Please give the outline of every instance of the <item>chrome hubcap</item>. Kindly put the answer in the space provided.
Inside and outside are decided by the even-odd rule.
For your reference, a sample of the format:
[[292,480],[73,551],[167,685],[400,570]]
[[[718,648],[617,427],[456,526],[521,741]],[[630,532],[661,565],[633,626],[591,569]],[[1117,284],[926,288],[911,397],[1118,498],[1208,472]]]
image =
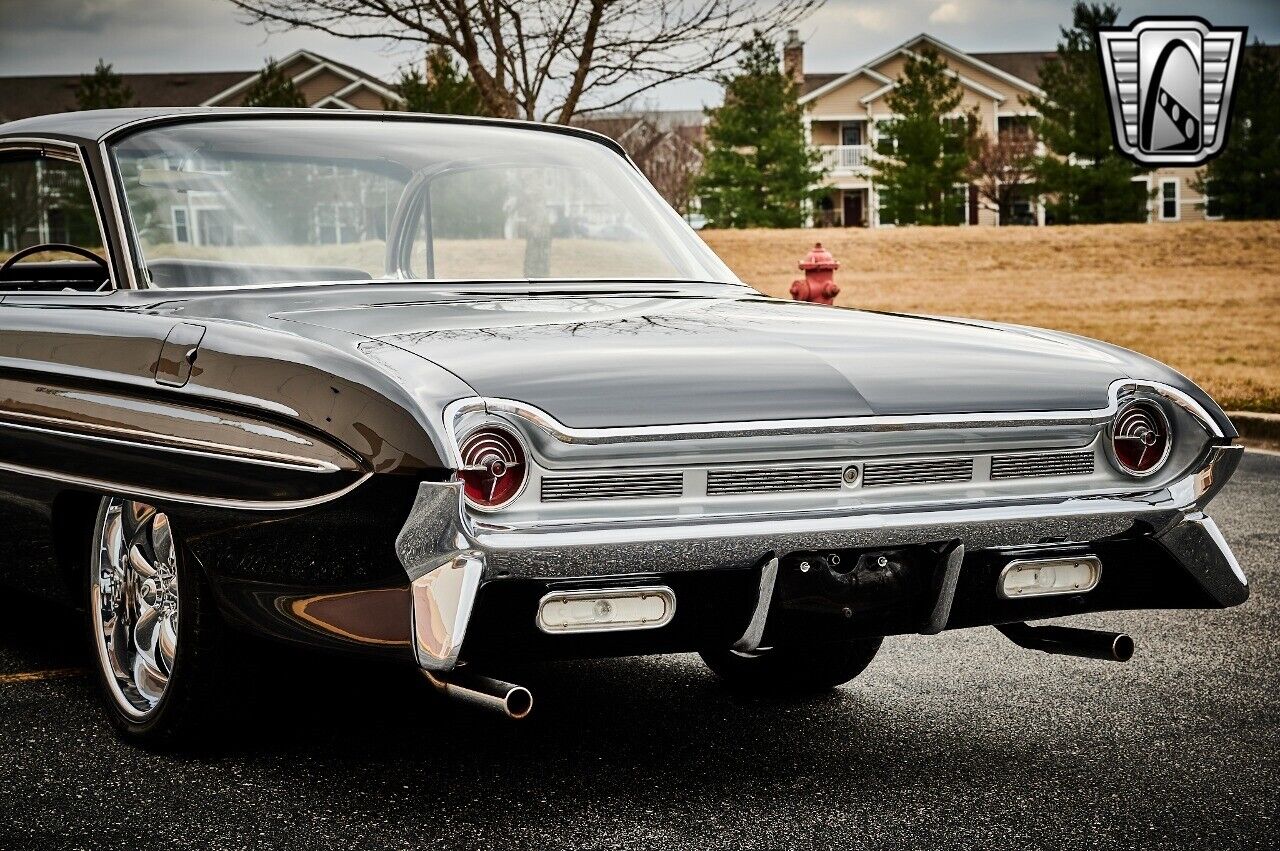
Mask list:
[[99,658],[114,698],[122,710],[132,718],[143,719],[159,704],[167,690],[176,657],[180,606],[177,573],[177,551],[167,516],[146,503],[111,498],[100,520],[91,572],[91,607]]

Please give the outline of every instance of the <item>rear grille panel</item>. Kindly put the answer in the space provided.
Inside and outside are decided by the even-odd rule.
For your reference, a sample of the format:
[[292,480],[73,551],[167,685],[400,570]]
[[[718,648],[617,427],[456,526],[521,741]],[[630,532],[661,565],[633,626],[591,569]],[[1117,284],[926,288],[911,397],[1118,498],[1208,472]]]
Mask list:
[[623,499],[646,499],[682,496],[683,490],[683,473],[679,471],[648,473],[543,477],[541,484],[541,500],[547,502]]
[[975,461],[971,458],[950,458],[884,462],[869,462],[864,465],[862,476],[862,487],[867,488],[972,481]]
[[759,493],[834,490],[842,488],[843,467],[825,465],[804,467],[733,469],[713,470],[708,472],[706,492],[708,496],[720,496]]
[[1083,451],[994,456],[991,463],[991,479],[1002,479],[1080,475],[1091,475],[1095,468],[1095,458],[1092,451]]

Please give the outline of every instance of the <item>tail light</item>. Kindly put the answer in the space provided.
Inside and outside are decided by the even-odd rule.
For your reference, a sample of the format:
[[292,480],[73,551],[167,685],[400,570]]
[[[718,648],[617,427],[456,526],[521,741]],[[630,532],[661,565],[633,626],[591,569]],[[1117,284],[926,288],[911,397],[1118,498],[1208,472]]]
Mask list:
[[1154,402],[1136,401],[1123,406],[1117,414],[1112,427],[1111,437],[1113,456],[1119,468],[1131,476],[1147,476],[1156,472],[1167,460],[1171,447],[1171,428],[1168,420],[1162,409]]
[[465,497],[470,504],[483,510],[493,510],[503,507],[518,496],[527,481],[528,468],[525,450],[521,441],[511,430],[500,426],[487,426],[471,433],[461,442],[460,451],[462,465],[458,476],[463,481]]

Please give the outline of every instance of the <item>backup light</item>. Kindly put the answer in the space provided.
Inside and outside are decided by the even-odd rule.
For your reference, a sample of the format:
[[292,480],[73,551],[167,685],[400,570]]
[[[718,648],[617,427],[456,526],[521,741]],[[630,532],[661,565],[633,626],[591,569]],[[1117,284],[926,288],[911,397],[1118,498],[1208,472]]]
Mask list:
[[1093,556],[1070,557],[1011,561],[1001,572],[998,585],[999,596],[1006,599],[1026,597],[1082,593],[1090,591],[1098,585],[1101,573],[1101,560]]
[[652,629],[663,626],[671,621],[675,610],[675,596],[672,590],[664,586],[555,591],[545,595],[540,601],[537,614],[537,624],[542,631],[548,633],[593,632]]

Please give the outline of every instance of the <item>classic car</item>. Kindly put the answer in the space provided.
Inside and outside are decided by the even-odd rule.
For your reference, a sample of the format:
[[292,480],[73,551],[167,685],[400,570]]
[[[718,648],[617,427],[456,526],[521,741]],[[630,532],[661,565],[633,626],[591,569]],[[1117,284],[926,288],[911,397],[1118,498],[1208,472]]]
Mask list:
[[238,692],[232,647],[260,639],[401,661],[446,693],[522,717],[532,708],[530,690],[494,676],[524,661],[696,651],[729,688],[796,695],[828,690],[862,673],[886,637],[993,625],[1027,649],[1122,661],[1134,651],[1127,634],[1027,622],[1109,610],[1232,607],[1248,598],[1248,582],[1206,509],[1241,458],[1232,423],[1207,395],[1176,371],[1123,348],[1063,333],[971,320],[861,311],[770,299],[742,283],[661,199],[612,140],[578,129],[496,120],[313,110],[128,110],[51,115],[0,125],[4,263],[0,267],[0,565],[5,582],[83,606],[107,716],[129,738],[162,742],[198,734]]

